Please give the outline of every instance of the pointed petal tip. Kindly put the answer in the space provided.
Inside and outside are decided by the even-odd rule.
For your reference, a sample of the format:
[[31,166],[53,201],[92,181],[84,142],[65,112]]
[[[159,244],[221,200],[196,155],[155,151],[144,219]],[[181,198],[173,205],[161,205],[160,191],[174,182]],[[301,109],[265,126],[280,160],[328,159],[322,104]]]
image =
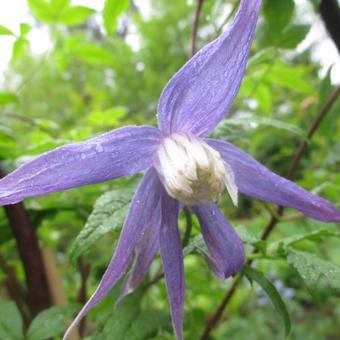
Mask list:
[[209,265],[218,278],[224,280],[240,271],[244,265],[245,261],[245,253],[243,243],[238,235],[215,204],[202,204],[193,208],[194,211],[200,223],[202,234],[209,251],[205,256]]
[[261,4],[261,0],[243,0],[240,5],[239,10],[230,26],[216,39],[196,53],[169,81],[161,95],[158,106],[158,121],[160,129],[166,134],[180,131],[193,133],[199,135],[205,135],[210,131],[223,119],[230,108],[239,90],[245,72],[248,55],[254,35],[258,15]]
[[257,161],[248,154],[232,144],[227,142],[211,139],[206,139],[207,143],[220,153],[223,159],[230,167],[235,175],[235,179],[238,190],[242,193],[259,199],[263,201],[271,202],[279,205],[299,210],[309,217],[323,222],[336,223],[340,223],[340,211],[332,204],[328,201],[304,189],[293,182],[276,174]]

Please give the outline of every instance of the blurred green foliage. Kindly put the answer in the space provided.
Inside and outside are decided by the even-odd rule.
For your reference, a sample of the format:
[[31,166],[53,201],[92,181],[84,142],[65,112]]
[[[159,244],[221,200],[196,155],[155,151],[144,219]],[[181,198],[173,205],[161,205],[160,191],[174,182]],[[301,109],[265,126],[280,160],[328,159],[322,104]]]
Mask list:
[[[81,140],[102,132],[129,124],[155,124],[157,100],[167,80],[187,61],[193,15],[195,8],[194,1],[172,0],[148,0],[152,12],[146,17],[133,1],[106,0],[101,11],[64,0],[27,0],[33,20],[31,24],[17,23],[20,28],[18,36],[0,23],[0,47],[6,36],[14,38],[11,64],[6,71],[0,90],[0,158],[2,166],[9,171],[40,153],[68,142]],[[294,150],[303,138],[311,122],[333,90],[329,73],[321,80],[320,65],[312,61],[309,48],[300,54],[296,49],[309,32],[310,26],[296,15],[294,0],[265,0],[245,78],[228,120],[223,121],[213,134],[217,138],[231,140],[279,174],[286,175]],[[249,257],[254,246],[258,251],[254,264],[263,287],[269,289],[274,306],[280,300],[288,311],[292,324],[291,339],[336,339],[339,335],[340,310],[339,297],[339,229],[334,225],[326,225],[300,217],[283,219],[268,241],[261,241],[259,237],[274,208],[241,196],[239,207],[235,209],[227,198],[223,198],[221,206],[243,238]],[[124,179],[27,200],[25,204],[42,246],[53,250],[57,259],[65,293],[71,305],[64,307],[53,307],[37,316],[28,328],[27,339],[59,338],[66,327],[63,321],[74,313],[80,281],[76,263],[80,258],[91,266],[87,295],[93,292],[110,259],[133,191],[139,176],[131,180]],[[173,339],[166,293],[163,280],[150,286],[146,285],[114,308],[119,286],[88,315],[87,322],[87,339]],[[340,132],[340,101],[336,102],[310,144],[297,173],[297,183],[339,204],[340,182],[339,136]],[[227,309],[223,321],[212,335],[212,339],[282,339],[284,330],[279,317],[273,317],[273,308],[263,290],[244,279]],[[217,307],[233,279],[221,283],[213,276],[200,253],[202,248],[198,225],[195,219],[191,242],[185,251],[186,297],[184,332],[186,339],[198,339],[209,316]],[[206,0],[203,6],[197,43],[200,48],[217,36],[231,20],[230,15],[238,5],[237,1]],[[16,305],[8,297],[0,299],[0,339],[22,339],[22,320]],[[15,270],[16,274],[24,286],[24,272],[8,222],[0,210],[0,254]],[[32,28],[48,30],[51,48],[40,56],[31,52],[29,35]],[[159,272],[160,259],[156,257],[146,283]],[[0,292],[5,296],[5,275],[0,271]],[[180,225],[184,233],[185,218],[181,215]],[[294,216],[294,212],[287,210],[285,217]],[[310,11],[311,23],[317,14]]]

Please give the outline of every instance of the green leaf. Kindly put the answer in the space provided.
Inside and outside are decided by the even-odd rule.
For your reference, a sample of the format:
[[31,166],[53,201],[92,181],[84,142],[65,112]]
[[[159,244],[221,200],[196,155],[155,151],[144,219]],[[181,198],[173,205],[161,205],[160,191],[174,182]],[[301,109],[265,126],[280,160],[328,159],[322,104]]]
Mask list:
[[270,72],[267,72],[264,81],[268,81],[273,84],[275,84],[286,87],[295,91],[299,91],[308,95],[311,95],[315,93],[315,91],[312,86],[308,82],[305,76],[306,72],[303,68],[295,67],[283,62],[276,62],[270,70]]
[[128,10],[129,6],[129,0],[105,0],[104,8],[103,10],[103,14],[104,26],[108,34],[108,35],[112,35],[115,31],[117,23],[117,20],[120,15]]
[[297,45],[303,41],[307,35],[310,29],[310,25],[291,25],[284,31],[280,38],[279,44],[279,47],[284,48],[292,49],[297,47]]
[[44,0],[27,0],[29,6],[31,10],[33,15],[39,20],[46,23],[51,23],[55,21],[55,17],[53,11],[53,10],[48,2]]
[[73,51],[73,54],[81,60],[87,63],[95,65],[104,65],[115,66],[115,61],[113,57],[112,53],[101,47],[93,44],[84,44]]
[[38,340],[52,338],[62,334],[66,330],[67,326],[65,321],[72,318],[73,314],[78,310],[78,306],[55,306],[43,311],[36,316],[30,325],[27,336],[27,340]]
[[14,33],[9,29],[4,26],[0,25],[0,35],[14,35]]
[[291,132],[292,133],[302,136],[304,135],[303,131],[298,127],[292,124],[286,123],[282,121],[276,119],[257,116],[253,115],[248,115],[250,116],[237,118],[227,119],[223,120],[218,126],[217,129],[222,128],[223,130],[223,125],[235,126],[239,126],[239,125],[248,127],[255,128],[260,125],[273,127]]
[[280,41],[281,41],[283,32],[291,21],[293,17],[295,5],[293,0],[266,0],[263,4],[263,12],[265,20],[259,27],[258,34],[260,44],[264,47],[271,46],[277,47],[280,46]]
[[205,242],[204,242],[202,234],[198,234],[190,240],[189,244],[185,247],[183,251],[183,255],[186,256],[194,251],[207,248],[206,247]]
[[116,306],[110,315],[105,324],[103,331],[95,336],[96,339],[103,340],[109,340],[113,339],[118,340],[145,340],[150,339],[157,335],[159,329],[171,330],[171,322],[168,314],[161,310],[141,310],[141,302],[143,295],[143,290],[139,289],[126,297],[123,301]]
[[20,26],[20,35],[22,38],[26,38],[27,34],[31,31],[31,26],[29,24],[25,23],[21,23]]
[[257,249],[263,253],[265,253],[267,245],[266,241],[262,240],[259,238],[247,228],[243,225],[239,225],[234,228],[244,243],[249,244],[253,246]]
[[21,316],[19,311],[14,302],[4,299],[0,296],[0,339],[7,339],[14,340],[18,339],[19,340],[23,338],[23,324]]
[[95,12],[93,9],[83,6],[73,6],[68,8],[67,8],[63,11],[58,20],[61,23],[70,26],[78,25],[83,23]]
[[306,233],[294,235],[271,243],[268,246],[268,253],[281,253],[285,254],[287,250],[287,247],[292,246],[299,242],[306,240],[314,241],[318,241],[324,237],[340,237],[340,232],[338,231],[332,230],[328,228],[323,228]]
[[257,282],[267,294],[273,304],[274,307],[281,317],[284,323],[286,337],[289,335],[291,327],[291,323],[287,308],[279,293],[276,288],[261,272],[256,270],[249,266],[245,266],[241,272],[251,281],[253,280]]
[[142,295],[141,290],[137,290],[137,291],[127,296],[113,311],[111,315],[107,321],[101,334],[101,338],[106,340],[117,339],[125,339],[125,335],[128,330],[130,326],[138,316],[140,312],[140,303]]
[[78,257],[85,252],[100,238],[107,233],[115,231],[116,233],[121,229],[131,201],[135,189],[135,185],[133,182],[129,188],[117,189],[110,191],[102,195],[95,203],[94,208],[87,221],[83,229],[79,234],[71,246],[70,255],[73,261]]
[[324,285],[326,284],[335,289],[340,289],[340,265],[321,259],[314,255],[309,253],[295,250],[289,249],[287,259],[289,264],[293,266],[298,272],[308,287],[312,289],[316,289],[320,285]]
[[295,5],[294,0],[265,0],[263,4],[263,13],[266,21],[270,23],[271,29],[275,31],[275,33],[279,33],[288,25],[292,18],[294,13]]
[[29,42],[27,39],[20,37],[15,41],[14,45],[13,43],[12,56],[12,61],[15,62],[23,56],[26,52],[29,47]]
[[56,13],[57,15],[61,13],[65,8],[67,8],[70,2],[70,0],[50,0],[49,8],[52,13]]
[[13,93],[9,92],[0,92],[0,105],[5,105],[13,103],[17,103],[19,101],[17,95]]
[[148,340],[152,338],[157,335],[159,329],[171,329],[171,323],[168,314],[161,310],[147,310],[140,313],[130,326],[125,335],[124,339],[135,340]]

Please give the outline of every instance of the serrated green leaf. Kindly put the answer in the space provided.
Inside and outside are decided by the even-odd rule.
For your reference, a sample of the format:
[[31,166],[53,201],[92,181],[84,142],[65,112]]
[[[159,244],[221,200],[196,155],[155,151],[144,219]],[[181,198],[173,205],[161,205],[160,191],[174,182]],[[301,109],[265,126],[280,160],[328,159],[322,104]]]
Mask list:
[[321,228],[321,229],[306,233],[294,235],[271,243],[268,246],[268,252],[271,253],[285,253],[288,246],[292,246],[299,242],[306,240],[314,241],[318,241],[324,237],[340,237],[340,232],[327,228]]
[[288,249],[288,255],[287,257],[288,263],[296,269],[306,284],[309,288],[314,289],[321,285],[327,284],[331,287],[335,289],[340,289],[340,265],[321,259],[314,255],[306,252],[298,251],[292,249]]
[[105,2],[103,12],[103,16],[104,26],[108,34],[109,35],[113,35],[116,29],[117,21],[118,17],[123,13],[128,10],[129,6],[129,0],[105,0]]
[[78,306],[55,306],[43,311],[36,316],[30,325],[27,336],[27,340],[38,340],[52,338],[62,334],[67,328],[66,320],[71,318],[76,311],[78,310]]
[[227,119],[223,120],[217,127],[216,129],[223,129],[223,125],[236,126],[243,126],[247,127],[255,128],[260,125],[273,127],[291,132],[292,133],[302,136],[304,135],[303,131],[298,127],[292,124],[286,123],[282,121],[276,119],[257,116],[253,115],[250,115],[246,117]]
[[101,196],[95,203],[94,208],[87,221],[83,229],[72,244],[70,252],[71,259],[74,260],[89,249],[96,241],[108,232],[117,232],[121,229],[131,201],[135,189],[135,185],[133,182],[129,188],[117,189],[110,191]]
[[16,94],[9,92],[0,92],[0,105],[5,105],[18,102],[18,98]]
[[94,14],[94,10],[88,7],[82,6],[73,6],[71,7],[65,8],[57,21],[61,23],[70,26],[78,25],[84,23],[90,16]]
[[23,338],[23,324],[21,316],[19,311],[15,303],[9,300],[6,300],[0,297],[0,339],[4,339],[19,340]]
[[14,35],[14,34],[11,30],[6,27],[2,25],[0,25],[0,35]]
[[284,323],[286,337],[289,335],[291,327],[291,323],[288,311],[286,306],[275,286],[264,276],[262,272],[256,270],[249,266],[245,266],[242,271],[242,272],[249,280],[253,280],[257,282],[267,294],[273,304],[275,309],[281,317]]
[[292,25],[288,27],[284,31],[281,36],[278,45],[280,48],[284,48],[291,49],[296,48],[298,44],[299,44],[304,40],[308,33],[310,29],[310,25],[303,25],[299,24],[301,25]]

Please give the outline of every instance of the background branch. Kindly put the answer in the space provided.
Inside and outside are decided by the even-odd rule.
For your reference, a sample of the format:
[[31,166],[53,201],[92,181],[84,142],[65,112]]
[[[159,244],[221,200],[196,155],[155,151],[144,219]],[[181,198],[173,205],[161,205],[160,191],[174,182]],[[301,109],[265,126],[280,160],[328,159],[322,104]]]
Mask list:
[[320,4],[319,10],[322,18],[327,29],[327,30],[331,37],[337,48],[340,54],[340,6],[338,0],[322,0]]
[[[50,296],[47,281],[47,277],[44,266],[41,252],[35,232],[24,206],[22,202],[16,204],[4,206],[5,213],[8,219],[12,231],[16,241],[17,246],[25,272],[27,287],[27,302],[32,315],[33,317],[41,311],[49,307],[50,305]],[[5,176],[4,170],[0,167],[0,178]]]
[[191,58],[196,52],[196,45],[198,29],[199,25],[199,21],[203,3],[204,0],[197,0],[196,9],[194,16],[193,22],[190,48],[189,53],[189,58]]

